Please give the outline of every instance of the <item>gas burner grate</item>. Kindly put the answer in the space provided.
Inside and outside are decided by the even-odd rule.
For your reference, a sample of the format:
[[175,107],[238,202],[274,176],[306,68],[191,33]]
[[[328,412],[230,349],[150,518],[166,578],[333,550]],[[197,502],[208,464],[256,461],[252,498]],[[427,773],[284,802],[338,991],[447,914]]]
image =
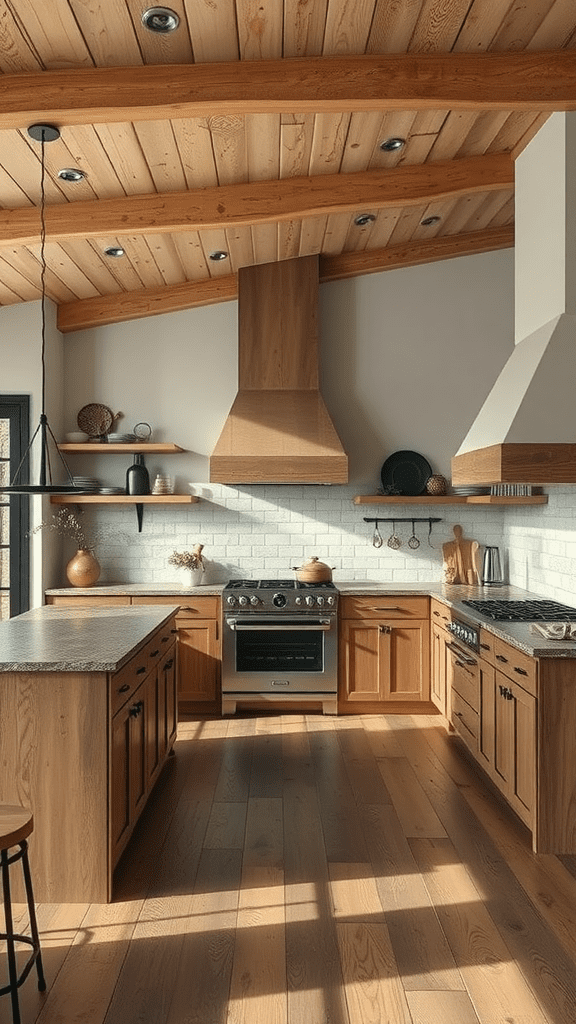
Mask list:
[[571,607],[552,600],[536,599],[532,600],[464,600],[462,603],[493,620],[525,622],[544,621],[576,621],[576,608]]

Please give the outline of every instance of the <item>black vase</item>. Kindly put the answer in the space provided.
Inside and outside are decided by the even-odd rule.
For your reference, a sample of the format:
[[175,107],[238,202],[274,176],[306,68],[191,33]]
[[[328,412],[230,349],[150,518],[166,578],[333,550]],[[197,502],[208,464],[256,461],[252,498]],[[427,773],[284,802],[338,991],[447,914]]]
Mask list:
[[130,495],[146,495],[150,493],[150,483],[148,471],[144,464],[144,456],[137,452],[134,457],[134,462],[128,469],[126,473],[126,493]]

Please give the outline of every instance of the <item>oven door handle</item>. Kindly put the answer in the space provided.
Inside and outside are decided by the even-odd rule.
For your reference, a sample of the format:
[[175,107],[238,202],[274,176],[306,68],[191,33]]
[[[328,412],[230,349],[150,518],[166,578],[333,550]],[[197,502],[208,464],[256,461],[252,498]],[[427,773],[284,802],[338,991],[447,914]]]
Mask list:
[[468,665],[475,666],[477,665],[477,660],[464,652],[461,648],[458,647],[454,644],[449,641],[446,641],[446,647]]
[[332,620],[323,620],[312,622],[308,620],[304,623],[300,624],[286,624],[280,620],[275,623],[258,623],[254,622],[244,623],[240,623],[234,619],[230,619],[226,622],[232,631],[250,631],[254,632],[267,631],[326,631],[330,631],[333,625]]

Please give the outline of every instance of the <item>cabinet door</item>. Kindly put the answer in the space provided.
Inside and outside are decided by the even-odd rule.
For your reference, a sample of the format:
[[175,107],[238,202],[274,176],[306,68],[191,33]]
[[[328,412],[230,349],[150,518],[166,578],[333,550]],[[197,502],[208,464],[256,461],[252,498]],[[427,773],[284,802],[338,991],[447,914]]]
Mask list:
[[157,667],[150,672],[144,685],[145,706],[144,711],[144,719],[146,750],[146,786],[150,789],[162,765],[163,750],[164,708],[164,699],[163,682]]
[[432,640],[431,649],[431,700],[443,715],[447,715],[447,652],[445,643],[447,635],[444,629],[433,621],[431,629]]
[[495,671],[495,772],[503,793],[513,808],[525,823],[532,827],[535,807],[536,765],[536,700],[532,695],[515,684],[501,672]]
[[165,654],[158,668],[158,679],[159,695],[158,718],[159,753],[160,763],[162,763],[176,736],[177,726],[177,703],[176,686],[177,682],[176,667],[176,649],[173,645]]
[[111,793],[110,820],[112,864],[115,864],[129,837],[134,823],[145,801],[147,792],[146,743],[146,681],[138,690],[134,696],[113,718],[111,733],[111,772],[110,789]]
[[410,701],[428,699],[429,679],[429,623],[416,620],[381,622],[362,620],[344,620],[341,625],[341,654],[343,670],[343,699],[350,701],[382,702],[393,701]]
[[178,666],[179,688],[178,696],[180,701],[215,702],[219,699],[220,668],[219,633],[217,620],[198,620],[179,621],[178,644]]
[[480,764],[489,774],[493,774],[495,763],[495,739],[496,735],[495,718],[495,668],[480,658],[479,665],[479,724],[478,757]]

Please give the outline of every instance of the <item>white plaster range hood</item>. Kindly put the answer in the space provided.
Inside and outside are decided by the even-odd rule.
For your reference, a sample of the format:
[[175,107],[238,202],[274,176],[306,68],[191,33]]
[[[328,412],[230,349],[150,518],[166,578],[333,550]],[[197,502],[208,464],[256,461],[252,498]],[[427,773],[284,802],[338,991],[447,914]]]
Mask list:
[[452,462],[452,484],[539,483],[576,483],[576,114],[553,114],[516,162],[515,317],[515,347]]
[[318,355],[318,311],[319,263],[317,255],[239,269],[238,279],[239,367],[239,390],[210,459],[210,481],[232,484],[255,483],[346,483],[348,479],[348,461],[319,390]]

